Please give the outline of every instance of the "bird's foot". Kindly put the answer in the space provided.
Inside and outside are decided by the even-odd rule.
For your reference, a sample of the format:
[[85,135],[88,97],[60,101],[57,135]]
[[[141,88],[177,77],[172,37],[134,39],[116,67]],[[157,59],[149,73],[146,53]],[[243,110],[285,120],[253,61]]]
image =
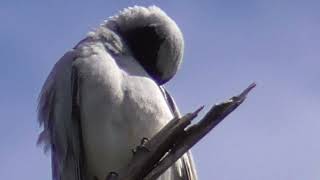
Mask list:
[[144,137],[143,137],[140,143],[140,145],[133,149],[132,148],[132,153],[135,154],[139,151],[145,151],[150,152],[150,150],[145,146],[146,144],[149,140],[148,138]]
[[119,175],[118,173],[114,172],[110,172],[107,177],[106,180],[116,180]]
[[140,146],[145,146],[146,144],[149,140],[148,138],[144,137],[143,137],[140,143]]

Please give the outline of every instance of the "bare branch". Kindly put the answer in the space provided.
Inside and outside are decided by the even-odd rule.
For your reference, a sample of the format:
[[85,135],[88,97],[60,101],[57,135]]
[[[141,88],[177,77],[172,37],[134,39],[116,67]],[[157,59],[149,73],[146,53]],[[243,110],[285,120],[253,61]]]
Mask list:
[[181,118],[176,118],[169,122],[164,128],[148,141],[143,141],[140,146],[138,146],[133,158],[126,168],[123,169],[117,177],[109,175],[107,180],[153,180],[160,176],[165,171],[193,146],[217,125],[228,115],[238,107],[245,99],[247,95],[257,84],[253,83],[238,95],[233,97],[222,103],[213,106],[207,114],[197,123],[188,127],[193,119],[194,119],[203,108],[203,106],[194,112],[186,114]]

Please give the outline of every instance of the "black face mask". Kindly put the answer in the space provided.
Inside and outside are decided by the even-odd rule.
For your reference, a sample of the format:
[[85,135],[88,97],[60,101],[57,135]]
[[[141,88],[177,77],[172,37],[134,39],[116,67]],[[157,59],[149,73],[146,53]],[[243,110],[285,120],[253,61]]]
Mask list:
[[135,58],[144,68],[147,72],[154,80],[160,84],[162,84],[163,80],[161,79],[162,75],[162,73],[157,67],[158,53],[161,46],[165,39],[161,37],[161,36],[156,30],[157,26],[144,26],[146,27],[141,27],[133,29],[127,32],[123,32],[122,34],[132,53]]

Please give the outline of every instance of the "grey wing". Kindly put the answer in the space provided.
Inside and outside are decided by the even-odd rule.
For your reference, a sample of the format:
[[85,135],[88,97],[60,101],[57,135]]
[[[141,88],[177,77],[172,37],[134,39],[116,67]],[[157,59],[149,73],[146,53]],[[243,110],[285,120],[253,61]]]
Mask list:
[[43,131],[39,136],[38,143],[44,144],[45,151],[51,149],[52,163],[52,174],[53,180],[83,180],[82,153],[83,153],[82,146],[81,132],[78,103],[79,101],[77,94],[78,94],[78,83],[76,73],[72,67],[73,62],[78,56],[75,49],[66,53],[55,65],[48,77],[42,89],[40,96],[38,108],[38,118],[39,122],[43,127]]
[[[198,180],[197,175],[194,163],[191,152],[189,151],[183,155],[175,164],[173,168],[177,168],[174,171],[178,173],[174,173],[174,180],[178,179],[185,180]],[[181,115],[177,106],[174,100],[167,90],[163,87],[160,87],[160,88],[163,93],[168,104],[169,105],[172,112],[176,117],[180,117]]]

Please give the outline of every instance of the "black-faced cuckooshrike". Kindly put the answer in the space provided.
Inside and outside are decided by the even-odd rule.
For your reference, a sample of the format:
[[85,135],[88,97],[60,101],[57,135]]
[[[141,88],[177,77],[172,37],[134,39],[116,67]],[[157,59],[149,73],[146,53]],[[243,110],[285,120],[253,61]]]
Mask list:
[[[133,156],[132,149],[139,145],[143,137],[150,138],[175,116],[179,116],[178,110],[172,98],[162,85],[171,79],[177,71],[182,61],[184,43],[182,34],[176,23],[159,8],[154,6],[148,7],[142,7],[134,6],[126,9],[111,17],[68,52],[57,62],[47,79],[40,94],[39,111],[39,120],[44,129],[39,138],[39,142],[44,144],[46,148],[51,150],[52,160],[52,175],[54,180],[104,180],[108,172],[116,172],[127,164]],[[196,180],[196,173],[190,152],[186,154],[161,176],[158,180]]]

